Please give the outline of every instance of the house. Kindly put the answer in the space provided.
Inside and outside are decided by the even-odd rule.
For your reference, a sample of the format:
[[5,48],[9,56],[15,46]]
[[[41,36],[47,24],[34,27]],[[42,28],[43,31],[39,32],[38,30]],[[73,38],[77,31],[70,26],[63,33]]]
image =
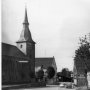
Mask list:
[[83,86],[87,85],[87,73],[90,72],[90,60],[80,61],[82,60],[74,60],[74,66],[73,70],[74,74],[74,80],[78,87],[79,86]]
[[39,58],[35,58],[35,69],[36,69],[42,66],[43,64],[43,68],[46,69],[50,66],[52,66],[54,68],[55,72],[57,72],[57,68],[54,56],[52,57],[45,57]]
[[[48,67],[50,66],[54,68],[55,72],[55,74],[53,78],[52,80],[51,78],[51,82],[48,83],[54,83],[56,80],[57,68],[54,56],[52,57],[45,57],[39,58],[35,58],[35,70],[36,72],[41,68],[39,67],[43,66],[44,74],[46,72]],[[50,81],[50,80],[49,79],[49,81]]]

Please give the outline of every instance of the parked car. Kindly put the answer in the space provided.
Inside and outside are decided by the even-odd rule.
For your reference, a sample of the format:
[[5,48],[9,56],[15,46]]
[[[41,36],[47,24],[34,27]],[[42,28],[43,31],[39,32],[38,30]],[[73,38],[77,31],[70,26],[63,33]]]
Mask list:
[[65,87],[65,83],[60,83],[59,87],[60,86],[61,87]]
[[68,88],[74,88],[74,84],[72,83],[67,83],[65,87]]

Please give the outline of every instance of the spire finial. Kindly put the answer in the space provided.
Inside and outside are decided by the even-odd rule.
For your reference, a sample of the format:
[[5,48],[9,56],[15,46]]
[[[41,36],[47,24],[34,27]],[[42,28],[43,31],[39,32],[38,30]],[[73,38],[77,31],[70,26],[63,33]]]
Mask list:
[[25,2],[25,11],[27,8],[27,4]]
[[28,21],[27,11],[27,7],[25,3],[25,14],[24,23],[22,24],[29,24]]

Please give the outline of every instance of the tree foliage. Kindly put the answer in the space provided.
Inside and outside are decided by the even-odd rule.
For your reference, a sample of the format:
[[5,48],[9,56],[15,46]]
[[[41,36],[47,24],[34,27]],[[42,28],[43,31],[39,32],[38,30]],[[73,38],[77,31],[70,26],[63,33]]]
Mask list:
[[49,66],[47,69],[47,77],[50,79],[54,77],[55,73],[55,71],[53,67]]
[[67,82],[71,82],[72,81],[72,77],[70,76],[74,73],[71,71],[70,72],[68,68],[63,68],[60,73],[59,71],[57,74],[58,81]]
[[37,78],[39,79],[43,79],[44,73],[44,72],[41,68],[37,73]]
[[63,68],[61,72],[61,76],[70,77],[71,77],[71,73],[68,68]]
[[[75,62],[82,62],[84,64],[82,65],[86,65],[84,67],[88,68],[87,61],[90,60],[90,41],[88,41],[88,38],[85,34],[85,37],[81,38],[80,39],[80,44],[79,48],[75,51],[75,59],[74,57]],[[89,38],[90,38],[90,37],[89,36]]]
[[61,72],[62,77],[63,76],[67,76],[68,70],[67,68],[63,68]]

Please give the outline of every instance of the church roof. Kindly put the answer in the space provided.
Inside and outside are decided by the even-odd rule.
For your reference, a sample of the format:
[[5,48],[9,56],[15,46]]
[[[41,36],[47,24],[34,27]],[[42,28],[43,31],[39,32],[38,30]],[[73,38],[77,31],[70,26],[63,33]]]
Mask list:
[[17,43],[22,42],[28,42],[35,43],[32,39],[31,33],[29,29],[29,25],[27,13],[27,9],[25,7],[25,16],[23,24],[23,29],[21,33],[20,38],[17,42]]
[[2,43],[2,55],[8,56],[19,57],[26,58],[25,54],[20,51],[16,46],[4,43]]
[[49,66],[52,66],[54,58],[54,57],[49,58],[51,57],[47,58],[35,58],[35,67],[39,67],[43,65],[43,66],[46,70]]

